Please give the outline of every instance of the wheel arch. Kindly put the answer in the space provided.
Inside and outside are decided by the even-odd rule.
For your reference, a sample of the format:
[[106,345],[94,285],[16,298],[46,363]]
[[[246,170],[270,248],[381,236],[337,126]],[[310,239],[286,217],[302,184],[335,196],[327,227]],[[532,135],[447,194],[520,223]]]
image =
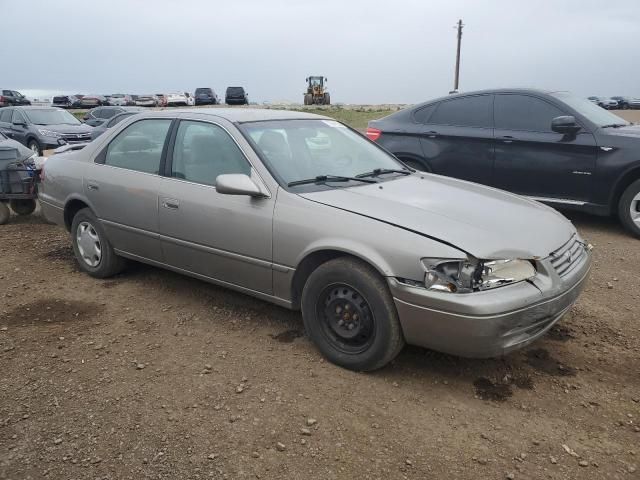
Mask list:
[[406,152],[395,152],[394,154],[398,159],[404,163],[407,161],[412,162],[416,162],[424,166],[427,172],[432,172],[432,168],[428,161],[422,156],[414,153]]
[[83,199],[77,197],[73,197],[65,203],[64,212],[64,223],[67,231],[70,231],[73,220],[78,211],[84,208],[91,208],[91,206]]
[[622,175],[616,182],[610,204],[610,210],[612,214],[617,212],[619,201],[627,187],[640,178],[640,161],[639,161]]
[[339,258],[352,258],[360,261],[370,266],[384,278],[389,272],[384,271],[389,268],[379,265],[362,255],[357,254],[350,250],[335,248],[322,248],[307,253],[298,264],[295,270],[291,283],[291,307],[299,311],[303,289],[310,275],[321,265],[331,260]]

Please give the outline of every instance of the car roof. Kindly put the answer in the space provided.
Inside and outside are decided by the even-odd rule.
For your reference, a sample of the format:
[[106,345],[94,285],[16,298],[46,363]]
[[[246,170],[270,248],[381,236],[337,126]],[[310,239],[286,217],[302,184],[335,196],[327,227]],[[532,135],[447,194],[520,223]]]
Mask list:
[[161,110],[152,111],[145,115],[157,117],[158,115],[162,116],[173,117],[180,114],[186,114],[198,116],[221,117],[233,123],[239,123],[259,121],[274,120],[307,119],[318,119],[333,120],[329,117],[303,112],[296,111],[269,109],[245,108],[185,108],[181,109]]

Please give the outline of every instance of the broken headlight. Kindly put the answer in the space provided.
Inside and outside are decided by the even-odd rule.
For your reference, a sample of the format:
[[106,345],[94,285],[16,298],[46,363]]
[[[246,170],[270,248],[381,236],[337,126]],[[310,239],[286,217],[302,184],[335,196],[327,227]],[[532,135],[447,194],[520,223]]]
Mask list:
[[516,259],[481,261],[476,259],[445,259],[423,258],[422,263],[426,271],[425,275],[424,284],[427,289],[432,290],[453,293],[468,293],[490,289],[530,279],[536,275],[536,270],[531,261]]

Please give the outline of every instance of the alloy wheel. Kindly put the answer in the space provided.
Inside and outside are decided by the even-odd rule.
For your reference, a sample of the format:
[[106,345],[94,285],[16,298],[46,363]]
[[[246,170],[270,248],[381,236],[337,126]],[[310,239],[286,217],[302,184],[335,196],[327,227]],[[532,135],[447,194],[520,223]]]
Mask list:
[[630,215],[631,219],[636,225],[640,227],[640,193],[635,195],[630,203]]

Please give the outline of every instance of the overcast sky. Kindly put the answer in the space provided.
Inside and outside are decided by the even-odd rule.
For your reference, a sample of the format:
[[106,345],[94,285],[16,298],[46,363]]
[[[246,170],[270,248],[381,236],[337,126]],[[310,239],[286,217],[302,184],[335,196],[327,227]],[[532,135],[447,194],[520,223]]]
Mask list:
[[190,91],[202,86],[212,87],[222,96],[227,85],[244,85],[252,101],[301,101],[307,75],[326,75],[333,103],[414,103],[447,93],[453,87],[456,35],[453,26],[460,17],[465,24],[462,46],[461,90],[508,86],[525,86],[569,90],[581,95],[640,95],[640,57],[637,52],[640,35],[640,0],[567,0],[563,1],[387,0],[185,0],[179,1],[157,0],[0,0],[1,23],[0,32],[0,88],[18,89],[30,95],[43,92],[96,93],[157,93],[175,90]]

